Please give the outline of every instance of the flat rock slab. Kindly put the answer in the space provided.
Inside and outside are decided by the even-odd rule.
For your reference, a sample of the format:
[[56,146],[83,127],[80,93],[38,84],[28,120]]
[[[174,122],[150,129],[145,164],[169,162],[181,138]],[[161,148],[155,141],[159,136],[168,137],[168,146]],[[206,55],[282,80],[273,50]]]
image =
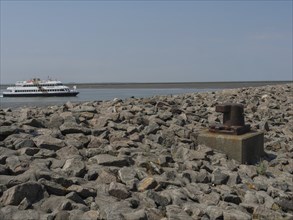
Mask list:
[[55,138],[51,136],[46,135],[42,135],[33,139],[37,147],[46,149],[51,150],[57,151],[58,150],[65,146],[65,144],[63,140]]
[[128,166],[129,164],[127,159],[113,156],[112,155],[104,154],[100,154],[95,156],[90,159],[93,162],[95,162],[100,165],[107,166],[114,166],[119,167]]

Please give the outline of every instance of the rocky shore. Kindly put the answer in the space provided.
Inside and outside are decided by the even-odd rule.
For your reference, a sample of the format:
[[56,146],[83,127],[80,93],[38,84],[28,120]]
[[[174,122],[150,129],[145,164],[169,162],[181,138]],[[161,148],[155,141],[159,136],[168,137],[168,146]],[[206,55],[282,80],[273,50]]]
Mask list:
[[[0,109],[0,219],[44,219],[53,220],[80,219],[145,220],[170,219],[174,220],[203,219],[293,219],[293,84],[280,85],[226,90],[215,92],[145,98],[81,103],[68,103],[58,106],[11,109]],[[222,121],[221,115],[215,112],[215,105],[225,102],[242,103],[245,107],[245,120],[255,129],[264,131],[266,156],[256,165],[245,165],[229,159],[224,155],[197,143],[197,134],[211,123]]]

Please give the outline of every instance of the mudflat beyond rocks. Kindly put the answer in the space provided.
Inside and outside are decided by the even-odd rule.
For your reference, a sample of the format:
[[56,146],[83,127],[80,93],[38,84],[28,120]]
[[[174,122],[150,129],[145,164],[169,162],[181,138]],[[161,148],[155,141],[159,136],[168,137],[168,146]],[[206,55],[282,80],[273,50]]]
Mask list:
[[[79,103],[69,103],[59,106],[7,109],[0,109],[0,219],[114,219],[138,220],[177,219],[293,219],[293,84],[225,90],[216,92],[200,93],[171,96],[160,96],[148,98]],[[240,164],[236,161],[228,159],[225,155],[197,143],[197,134],[211,123],[222,121],[222,115],[215,112],[215,105],[226,102],[241,103],[245,105],[245,119],[252,127],[265,132],[265,149],[266,155],[260,163],[253,165]]]

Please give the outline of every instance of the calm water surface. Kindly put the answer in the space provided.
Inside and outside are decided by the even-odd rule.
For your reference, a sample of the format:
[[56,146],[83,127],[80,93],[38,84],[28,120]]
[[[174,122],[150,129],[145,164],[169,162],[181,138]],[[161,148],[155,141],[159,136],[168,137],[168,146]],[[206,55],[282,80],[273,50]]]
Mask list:
[[124,99],[129,98],[133,96],[138,98],[149,97],[157,95],[172,95],[199,92],[214,91],[218,89],[209,89],[181,88],[171,89],[173,88],[155,89],[96,89],[90,88],[88,89],[77,89],[80,93],[75,97],[22,97],[14,98],[16,97],[10,98],[0,96],[0,108],[11,108],[27,106],[39,106],[58,105],[62,105],[68,101],[73,102],[95,101],[106,100],[111,100],[115,98]]

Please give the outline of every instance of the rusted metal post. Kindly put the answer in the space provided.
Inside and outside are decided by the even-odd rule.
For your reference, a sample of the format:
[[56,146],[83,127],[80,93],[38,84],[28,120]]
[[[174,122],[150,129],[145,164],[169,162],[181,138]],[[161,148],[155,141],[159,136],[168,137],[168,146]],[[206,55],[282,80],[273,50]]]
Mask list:
[[241,104],[227,103],[225,104],[217,105],[216,108],[216,112],[220,112],[223,113],[223,124],[218,124],[210,125],[210,130],[211,132],[222,133],[234,134],[238,135],[246,133],[250,131],[250,125],[245,125],[244,118],[244,106]]
[[241,104],[224,104],[216,106],[216,112],[222,112],[223,114],[223,125],[228,126],[244,126],[244,106]]

